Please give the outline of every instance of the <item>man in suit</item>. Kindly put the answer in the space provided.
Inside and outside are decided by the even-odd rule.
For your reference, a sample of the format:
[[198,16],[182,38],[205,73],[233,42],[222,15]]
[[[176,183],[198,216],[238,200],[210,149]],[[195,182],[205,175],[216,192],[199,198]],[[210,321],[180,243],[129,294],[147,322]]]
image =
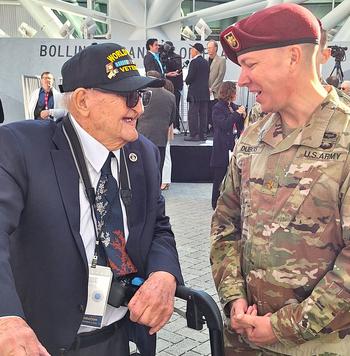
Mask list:
[[[162,175],[165,157],[165,151],[168,140],[168,135],[169,127],[175,122],[176,116],[176,105],[173,85],[167,78],[165,81],[165,86],[161,88],[151,88],[152,95],[152,99],[149,105],[146,107],[142,116],[138,122],[137,127],[137,131],[146,137],[158,147],[160,154],[160,175]],[[147,76],[156,77],[160,73],[153,71],[147,72]]]
[[195,43],[191,49],[191,61],[189,67],[188,74],[186,78],[186,83],[189,87],[188,88],[187,100],[189,103],[188,120],[190,135],[191,136],[183,138],[187,141],[206,141],[207,118],[209,95],[209,89],[208,85],[209,75],[209,66],[207,61],[203,58],[204,46],[200,43]]
[[[112,43],[90,45],[68,60],[62,67],[62,85],[69,114],[58,124],[48,120],[18,122],[0,127],[0,180],[2,188],[0,192],[0,354],[4,356],[13,355],[53,356],[129,355],[128,330],[139,325],[139,331],[132,335],[139,340],[147,334],[155,343],[155,334],[171,317],[176,283],[183,283],[173,234],[164,210],[164,199],[160,193],[159,154],[156,146],[136,132],[136,123],[143,111],[140,88],[163,86],[163,80],[141,77],[126,48]],[[110,286],[124,290],[136,275],[140,283],[145,280],[126,307],[115,307],[115,298],[108,300]],[[80,156],[72,149],[74,141],[82,151]],[[154,355],[154,351],[143,351],[143,355]],[[92,309],[102,305],[100,312]]]
[[32,92],[29,101],[29,119],[49,119],[56,120],[66,115],[66,111],[65,111],[61,93],[53,87],[54,78],[51,72],[43,72],[40,79],[41,87],[37,89]]
[[183,89],[183,82],[182,63],[182,59],[180,55],[174,52],[175,48],[171,41],[166,41],[165,43],[167,46],[164,45],[164,49],[167,48],[163,56],[164,58],[163,62],[165,63],[166,78],[170,80],[174,87],[174,93],[176,101],[176,106],[177,110],[176,115],[176,119],[174,123],[174,133],[179,134],[180,132],[180,119],[181,121],[179,109],[180,107],[181,93]]
[[208,57],[208,61],[210,70],[209,75],[209,83],[210,100],[208,104],[208,133],[213,133],[212,110],[213,106],[218,102],[218,95],[220,86],[223,82],[226,71],[226,58],[222,57],[217,54],[218,48],[218,43],[214,40],[210,40],[207,45]]
[[159,56],[159,47],[160,47],[157,39],[155,38],[151,38],[147,40],[146,45],[147,52],[144,58],[144,64],[145,72],[152,71],[156,71],[160,73],[163,77],[165,72]]

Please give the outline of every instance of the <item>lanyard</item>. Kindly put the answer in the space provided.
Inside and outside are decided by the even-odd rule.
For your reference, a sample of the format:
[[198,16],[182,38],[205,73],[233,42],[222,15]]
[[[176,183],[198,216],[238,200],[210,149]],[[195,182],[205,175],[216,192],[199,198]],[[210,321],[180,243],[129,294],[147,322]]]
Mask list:
[[48,108],[49,94],[49,92],[45,92],[44,102],[45,106],[45,110],[48,110],[49,106]]
[[[92,186],[90,177],[87,168],[84,154],[77,134],[69,116],[66,116],[63,120],[63,131],[68,141],[73,157],[76,166],[81,180],[82,180],[85,190],[86,196],[89,202],[91,218],[92,218],[96,241],[95,246],[95,251],[92,263],[92,267],[96,267],[98,256],[100,237],[96,226],[95,205],[95,190]],[[131,204],[132,194],[129,173],[125,155],[124,148],[121,148],[120,161],[120,169],[118,169],[119,175],[119,189],[121,198],[125,206],[127,217]]]

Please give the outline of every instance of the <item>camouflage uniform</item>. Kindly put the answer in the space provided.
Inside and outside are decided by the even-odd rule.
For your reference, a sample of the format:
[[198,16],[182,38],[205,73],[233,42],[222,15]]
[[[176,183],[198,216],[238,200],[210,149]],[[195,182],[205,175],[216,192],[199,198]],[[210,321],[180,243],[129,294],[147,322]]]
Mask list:
[[340,100],[341,101],[348,106],[350,106],[350,96],[345,93],[344,91],[337,89],[336,90]]
[[[350,109],[340,101],[336,92],[333,88],[306,125],[293,131],[289,136],[283,138],[281,120],[279,114],[270,114],[246,129],[236,146],[212,221],[211,240],[211,262],[214,279],[223,308],[236,298],[246,298],[249,305],[256,304],[258,308],[258,316],[273,312],[271,319],[273,330],[279,341],[276,345],[243,355],[265,355],[276,354],[305,356],[316,355],[350,355],[350,284],[350,159],[349,155],[350,139]],[[228,344],[237,344],[237,335],[227,334]],[[234,345],[226,355],[234,355]]]
[[257,102],[255,102],[248,114],[245,120],[244,127],[245,128],[256,122],[266,115],[267,113],[262,112],[261,107],[261,105]]

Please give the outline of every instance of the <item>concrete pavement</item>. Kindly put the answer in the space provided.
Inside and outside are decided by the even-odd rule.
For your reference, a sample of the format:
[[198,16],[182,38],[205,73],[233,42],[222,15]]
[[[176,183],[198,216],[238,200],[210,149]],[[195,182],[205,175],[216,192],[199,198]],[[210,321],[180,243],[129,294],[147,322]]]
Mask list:
[[[176,237],[177,248],[179,253],[180,261],[186,286],[197,289],[204,290],[218,302],[215,288],[212,279],[209,261],[209,240],[210,224],[212,212],[211,203],[211,184],[201,183],[196,184],[192,183],[172,183],[169,190],[164,192],[164,196],[166,201],[166,213],[170,216],[172,227]],[[158,333],[157,350],[157,356],[171,356],[184,355],[189,356],[210,355],[209,333],[205,326],[202,332],[187,328],[185,319],[175,313],[165,327]],[[185,311],[185,303],[181,300],[176,300],[176,307]]]

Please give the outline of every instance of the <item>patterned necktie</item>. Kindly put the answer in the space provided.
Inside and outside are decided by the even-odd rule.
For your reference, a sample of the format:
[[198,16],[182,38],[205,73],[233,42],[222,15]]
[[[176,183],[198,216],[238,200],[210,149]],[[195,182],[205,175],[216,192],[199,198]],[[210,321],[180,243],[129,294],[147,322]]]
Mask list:
[[119,190],[117,182],[113,176],[111,170],[111,160],[114,156],[112,152],[110,152],[101,170],[101,175],[97,186],[95,210],[96,214],[98,235],[100,236],[100,243],[104,248],[108,264],[116,277],[120,277],[137,272],[137,270],[127,253],[125,248],[126,244],[124,233],[124,228],[122,210],[119,195]]

